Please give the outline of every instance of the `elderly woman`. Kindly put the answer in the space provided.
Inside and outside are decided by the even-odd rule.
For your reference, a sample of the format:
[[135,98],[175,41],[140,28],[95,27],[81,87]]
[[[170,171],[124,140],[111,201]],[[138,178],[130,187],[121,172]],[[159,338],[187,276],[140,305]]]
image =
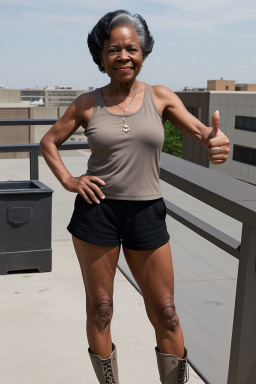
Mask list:
[[[219,121],[218,112],[213,117],[213,127],[207,127],[188,112],[178,97],[169,89],[161,85],[153,86],[140,82],[137,78],[143,66],[144,61],[152,50],[154,42],[144,19],[139,15],[132,16],[129,12],[121,10],[106,14],[96,25],[88,36],[88,45],[94,61],[98,66],[100,71],[106,73],[110,79],[109,84],[80,96],[72,103],[63,116],[46,134],[40,142],[40,149],[49,167],[67,191],[77,193],[74,210],[68,229],[72,235],[73,243],[80,265],[86,293],[88,350],[95,372],[100,383],[119,384],[116,354],[116,348],[111,339],[110,326],[113,310],[113,283],[121,245],[128,265],[142,292],[148,317],[154,328],[157,346],[155,349],[161,382],[165,384],[183,383],[186,379],[187,351],[184,344],[182,331],[174,302],[174,281],[172,259],[168,234],[165,221],[166,210],[159,184],[159,161],[164,138],[163,120],[169,119],[182,132],[191,136],[208,149],[210,160],[214,163],[223,163],[227,158],[229,150],[229,139],[218,129]],[[63,164],[57,148],[75,132],[79,126],[83,126],[91,151],[87,172],[79,177],[73,177]]]

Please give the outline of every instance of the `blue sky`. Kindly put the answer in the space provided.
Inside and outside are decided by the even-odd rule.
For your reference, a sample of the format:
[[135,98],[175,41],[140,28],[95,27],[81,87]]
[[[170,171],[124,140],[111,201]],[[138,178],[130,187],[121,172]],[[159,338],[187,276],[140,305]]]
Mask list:
[[139,79],[151,84],[163,84],[175,91],[188,87],[206,87],[208,79],[217,79],[221,77],[243,83],[256,83],[255,67],[256,59],[256,0],[178,0],[138,1],[130,0],[128,8],[123,1],[109,0],[105,5],[102,0],[74,0],[70,1],[60,0],[0,0],[0,85],[15,88],[39,87],[57,85],[69,85],[77,89],[86,89],[90,86],[99,87],[108,83],[108,76],[100,73],[90,57],[86,41],[88,33],[99,19],[107,12],[119,9],[126,9],[132,13],[140,13],[146,20],[155,39],[155,44],[152,54],[147,58]]

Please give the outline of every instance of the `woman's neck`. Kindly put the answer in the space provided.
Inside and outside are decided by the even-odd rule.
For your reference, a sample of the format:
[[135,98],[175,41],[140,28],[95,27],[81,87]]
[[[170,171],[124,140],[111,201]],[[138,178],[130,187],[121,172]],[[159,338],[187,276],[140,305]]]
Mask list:
[[110,86],[111,92],[114,96],[121,98],[125,98],[129,95],[135,94],[133,93],[138,90],[139,85],[139,81],[135,79],[133,82],[125,83],[120,83],[110,82]]

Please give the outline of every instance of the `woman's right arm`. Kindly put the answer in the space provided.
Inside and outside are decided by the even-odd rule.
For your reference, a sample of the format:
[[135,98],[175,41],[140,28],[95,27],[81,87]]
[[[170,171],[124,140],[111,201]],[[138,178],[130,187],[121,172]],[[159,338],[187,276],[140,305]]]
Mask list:
[[97,197],[104,198],[103,194],[97,184],[104,186],[105,182],[98,177],[87,175],[83,175],[79,177],[73,177],[64,164],[59,153],[58,148],[65,141],[81,126],[87,125],[93,110],[94,104],[94,98],[93,93],[84,94],[80,96],[70,105],[65,113],[49,130],[43,137],[40,142],[39,148],[46,162],[53,173],[67,191],[81,194],[87,202],[91,204],[93,202],[100,203]]

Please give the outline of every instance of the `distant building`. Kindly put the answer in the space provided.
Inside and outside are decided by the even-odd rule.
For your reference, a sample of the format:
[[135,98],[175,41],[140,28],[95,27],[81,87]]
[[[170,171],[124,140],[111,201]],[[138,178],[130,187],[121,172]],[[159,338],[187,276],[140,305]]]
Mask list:
[[73,90],[72,87],[66,86],[60,86],[48,87],[48,86],[41,89],[36,88],[20,89],[15,90],[4,88],[0,88],[0,103],[10,103],[15,102],[28,103],[32,105],[39,106],[44,106],[48,107],[51,106],[56,107],[60,107],[69,106],[77,97],[83,93],[88,92],[88,90]]
[[256,92],[256,84],[236,84],[236,91],[241,91]]
[[0,103],[20,103],[21,101],[20,90],[16,90],[5,88],[0,88]]
[[219,80],[208,80],[207,83],[207,91],[235,91],[235,80],[227,80],[221,79]]
[[191,92],[206,91],[206,88],[198,88],[194,87],[192,88],[188,87],[184,87],[183,91]]
[[[254,84],[236,84],[235,80],[226,80],[222,78],[219,80],[208,80],[207,83],[207,91],[241,91],[256,92],[256,83]],[[188,89],[189,90],[194,91],[194,89]],[[184,91],[188,90],[187,89],[185,87]],[[200,88],[196,90],[200,91]]]
[[45,104],[45,92],[44,90],[36,89],[26,89],[24,90],[20,90],[20,99],[21,103],[28,103],[32,105],[44,106]]
[[85,92],[88,92],[88,90],[82,90],[80,91],[76,90],[72,90],[72,87],[58,86],[54,86],[56,87],[46,87],[44,88],[45,94],[45,105],[48,106],[68,106],[80,95]]

